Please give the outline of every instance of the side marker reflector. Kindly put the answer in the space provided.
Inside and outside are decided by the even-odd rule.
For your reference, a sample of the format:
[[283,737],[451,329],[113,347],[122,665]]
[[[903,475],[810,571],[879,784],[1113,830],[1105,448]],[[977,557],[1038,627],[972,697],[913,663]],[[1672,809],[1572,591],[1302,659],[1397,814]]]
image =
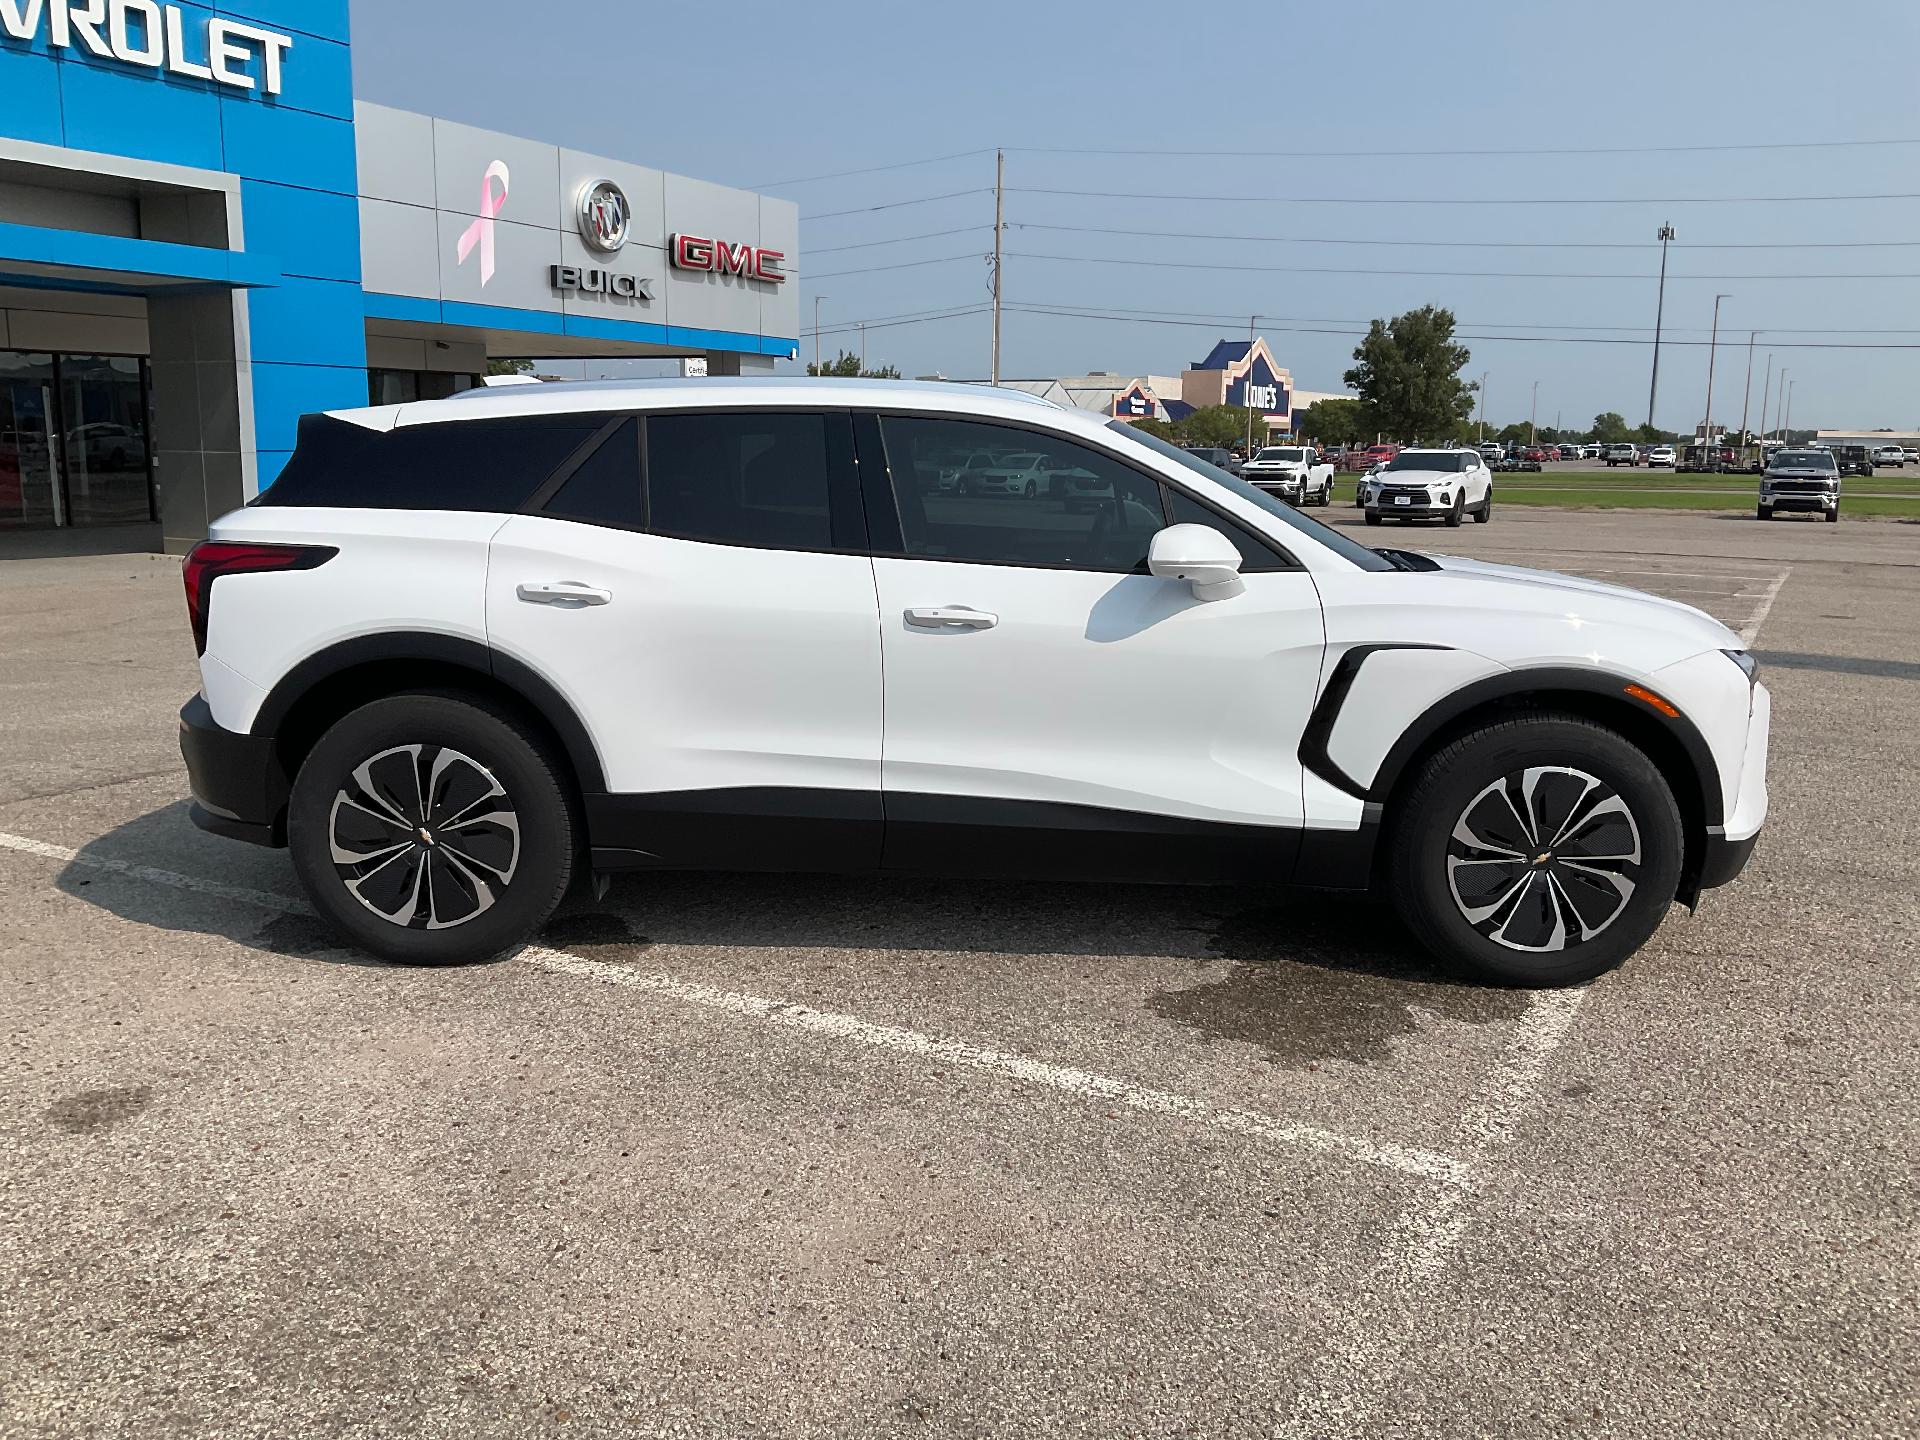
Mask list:
[[1647,705],[1670,718],[1680,718],[1680,711],[1663,697],[1636,684],[1629,684],[1624,691],[1626,695]]

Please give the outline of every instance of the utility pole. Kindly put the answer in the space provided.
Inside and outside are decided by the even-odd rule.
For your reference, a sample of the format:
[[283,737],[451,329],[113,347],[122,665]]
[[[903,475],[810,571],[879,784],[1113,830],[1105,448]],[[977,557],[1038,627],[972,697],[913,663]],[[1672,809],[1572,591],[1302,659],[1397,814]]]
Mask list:
[[1767,421],[1769,413],[1769,403],[1771,396],[1771,365],[1773,356],[1770,351],[1766,363],[1765,377],[1763,381],[1763,404],[1758,431],[1763,449],[1767,439]]
[[816,375],[823,373],[821,359],[820,314],[820,305],[822,300],[829,297],[824,295],[816,294],[814,303],[815,315],[815,346],[816,352],[815,369]]
[[1714,298],[1713,320],[1710,341],[1709,368],[1705,413],[1703,443],[1709,446],[1713,443],[1711,420],[1711,413],[1715,358],[1717,345],[1717,319],[1721,300],[1732,297],[1727,294],[1716,294]]
[[1787,390],[1783,423],[1783,440],[1790,442],[1790,427],[1791,405],[1796,381],[1789,384]]
[[[1789,367],[1783,366],[1779,383],[1778,398],[1776,406],[1776,421],[1783,421],[1785,412],[1788,383]],[[1786,439],[1783,422],[1780,428],[1779,439],[1784,443]]]
[[1530,406],[1529,435],[1529,446],[1536,443],[1536,433],[1535,420],[1537,413],[1537,393],[1539,381],[1535,380],[1532,384],[1532,402]]
[[1257,320],[1257,315],[1250,315],[1249,324],[1249,349],[1247,359],[1247,371],[1242,383],[1243,387],[1243,398],[1247,413],[1246,444],[1249,457],[1252,453],[1253,423],[1253,413],[1251,375],[1251,365]]
[[1740,434],[1743,447],[1745,442],[1751,395],[1751,366],[1754,350],[1754,342],[1758,331],[1750,331],[1745,383],[1743,391],[1743,407]]
[[1478,428],[1480,441],[1485,442],[1485,426],[1487,383],[1490,372],[1483,372],[1480,383],[1480,406]]
[[1001,358],[1001,330],[1003,275],[1004,184],[1004,150],[996,150],[995,212],[992,287],[992,330],[990,383],[997,386],[1000,380]]
[[1651,429],[1654,424],[1655,405],[1657,394],[1658,371],[1664,304],[1664,285],[1666,272],[1668,244],[1676,237],[1676,230],[1669,224],[1663,224],[1656,235],[1662,246],[1659,286],[1656,317],[1656,330],[1650,386],[1647,426]]
[[859,326],[861,369],[862,374],[866,373],[867,367],[866,323],[861,322]]

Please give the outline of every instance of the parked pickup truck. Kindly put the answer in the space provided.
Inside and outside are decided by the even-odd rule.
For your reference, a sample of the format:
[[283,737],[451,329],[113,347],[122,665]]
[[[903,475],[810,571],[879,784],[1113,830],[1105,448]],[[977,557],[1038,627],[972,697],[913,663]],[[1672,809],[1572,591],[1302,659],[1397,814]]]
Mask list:
[[1259,488],[1297,506],[1308,504],[1329,505],[1334,483],[1334,465],[1321,461],[1313,446],[1270,446],[1260,450],[1243,465],[1240,477]]

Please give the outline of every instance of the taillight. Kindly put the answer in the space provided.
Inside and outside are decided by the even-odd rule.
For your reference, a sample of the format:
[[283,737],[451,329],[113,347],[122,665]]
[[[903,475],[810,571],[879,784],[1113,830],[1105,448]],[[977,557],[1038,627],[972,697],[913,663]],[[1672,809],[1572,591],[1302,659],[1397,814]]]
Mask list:
[[220,575],[313,569],[338,554],[336,547],[279,544],[202,541],[186,555],[183,570],[187,606],[197,654],[204,655],[207,643],[212,583]]

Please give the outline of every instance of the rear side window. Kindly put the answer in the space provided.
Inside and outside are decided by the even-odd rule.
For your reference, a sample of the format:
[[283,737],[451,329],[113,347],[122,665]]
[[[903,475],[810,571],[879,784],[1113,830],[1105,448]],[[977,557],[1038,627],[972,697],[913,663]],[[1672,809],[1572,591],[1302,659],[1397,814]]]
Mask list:
[[646,421],[648,527],[652,533],[684,539],[765,549],[825,550],[833,547],[827,417],[821,414],[742,412],[698,414],[653,413]]
[[569,414],[491,418],[402,426],[383,433],[322,414],[302,417],[296,450],[280,475],[255,503],[266,505],[468,511],[515,512],[606,423],[604,415]]
[[615,528],[638,530],[644,527],[644,515],[637,420],[625,420],[577,466],[540,508],[547,516]]

